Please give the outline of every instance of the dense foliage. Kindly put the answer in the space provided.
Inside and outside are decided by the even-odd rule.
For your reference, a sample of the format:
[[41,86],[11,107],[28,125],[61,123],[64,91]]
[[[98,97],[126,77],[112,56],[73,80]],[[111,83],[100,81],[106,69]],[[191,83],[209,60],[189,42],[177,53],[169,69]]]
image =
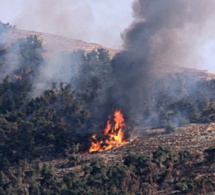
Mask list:
[[[15,59],[19,58],[20,63],[9,75],[5,76],[0,84],[0,149],[1,160],[4,159],[12,163],[24,158],[33,159],[39,157],[43,148],[52,148],[53,154],[49,153],[49,155],[60,154],[64,154],[65,150],[69,150],[71,146],[78,144],[81,146],[80,150],[85,151],[89,146],[90,136],[98,127],[98,120],[103,121],[99,119],[103,116],[100,108],[105,101],[104,92],[108,85],[108,76],[110,72],[110,60],[107,51],[102,48],[87,54],[83,51],[79,51],[74,53],[64,53],[65,58],[71,60],[71,66],[74,66],[74,63],[79,63],[80,69],[79,74],[69,83],[54,83],[52,88],[44,90],[41,95],[33,98],[30,97],[32,89],[38,70],[44,63],[42,43],[38,40],[36,36],[31,36],[25,39],[21,39],[8,48],[2,46],[0,55],[2,71],[5,71],[11,62],[11,58]],[[10,59],[7,58],[10,54]]]
[[[156,194],[160,191],[160,194],[170,194],[172,191],[175,194],[194,194],[197,192],[200,194],[206,194],[214,191],[215,183],[215,179],[213,173],[213,168],[208,167],[208,157],[202,160],[194,154],[189,153],[188,151],[174,152],[167,148],[159,147],[152,155],[133,153],[129,153],[117,162],[107,161],[99,157],[89,159],[86,155],[74,154],[68,157],[69,161],[65,164],[61,164],[61,167],[56,167],[49,163],[43,163],[39,160],[35,160],[30,163],[26,160],[21,160],[12,166],[4,162],[4,166],[0,172],[0,194],[30,194],[34,195],[43,194],[72,194],[76,195],[87,194],[96,194],[101,195],[105,194],[122,195],[135,195]],[[66,172],[61,171],[66,166],[71,168]]]

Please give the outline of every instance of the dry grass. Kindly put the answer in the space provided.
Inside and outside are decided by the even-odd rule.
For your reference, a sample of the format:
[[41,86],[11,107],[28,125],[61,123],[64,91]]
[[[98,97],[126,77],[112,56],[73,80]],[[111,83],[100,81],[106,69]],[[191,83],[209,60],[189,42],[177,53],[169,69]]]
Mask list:
[[[114,148],[111,150],[99,153],[95,153],[89,154],[90,153],[79,154],[82,159],[82,164],[87,164],[93,158],[97,159],[101,158],[105,161],[107,165],[112,165],[118,162],[122,162],[123,156],[130,152],[140,153],[145,154],[149,154],[156,150],[160,146],[167,147],[174,151],[178,151],[187,150],[194,154],[194,159],[196,154],[199,160],[203,158],[203,152],[205,149],[215,145],[215,123],[210,123],[206,124],[190,124],[186,126],[178,128],[173,132],[169,134],[164,134],[164,129],[160,129],[148,130],[141,133],[143,134],[136,137],[131,138],[125,145],[118,147]],[[58,174],[63,175],[75,169],[80,169],[81,167],[80,165],[74,166],[70,166],[69,160],[66,158],[58,158],[60,159],[55,159],[46,163],[54,165],[58,168]]]
[[160,146],[168,147],[173,150],[177,151],[184,150],[189,150],[192,152],[197,152],[197,151],[201,152],[205,149],[207,148],[215,145],[215,123],[210,123],[206,124],[190,124],[186,126],[178,128],[173,132],[168,134],[164,134],[164,129],[157,129],[150,131],[149,130],[144,132],[141,136],[135,138],[126,145],[112,151],[112,153],[116,152],[120,152],[124,153],[127,151],[145,153],[149,153],[155,150]]
[[43,42],[43,46],[47,49],[48,53],[60,51],[67,51],[71,52],[79,50],[85,50],[86,52],[90,52],[99,48],[103,48],[109,51],[110,56],[112,57],[119,51],[111,49],[101,45],[94,43],[87,43],[83,41],[57,35],[45,33],[37,32],[33,31],[29,31],[17,29],[13,29],[9,34],[9,42],[12,42],[20,38],[24,38],[31,35],[36,35]]

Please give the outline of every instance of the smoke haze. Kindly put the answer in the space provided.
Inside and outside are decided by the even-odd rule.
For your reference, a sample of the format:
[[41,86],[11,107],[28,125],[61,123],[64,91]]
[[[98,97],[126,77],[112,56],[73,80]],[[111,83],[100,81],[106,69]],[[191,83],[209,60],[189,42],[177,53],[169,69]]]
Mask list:
[[[103,0],[99,1],[95,0],[64,0],[60,1],[54,0],[40,0],[36,1],[12,0],[1,2],[3,7],[7,12],[0,13],[0,19],[5,22],[9,22],[17,25],[18,28],[61,35],[80,40],[99,43],[116,49],[122,48],[122,43],[120,38],[120,34],[131,21],[131,6],[132,0],[124,0],[122,4],[114,0]],[[6,16],[8,12],[8,16]]]

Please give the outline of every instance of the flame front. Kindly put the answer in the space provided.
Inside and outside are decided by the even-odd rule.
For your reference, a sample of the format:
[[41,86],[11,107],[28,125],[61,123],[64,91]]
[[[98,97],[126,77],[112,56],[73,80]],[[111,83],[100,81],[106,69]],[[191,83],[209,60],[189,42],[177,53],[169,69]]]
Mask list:
[[116,110],[114,114],[114,124],[112,127],[110,120],[107,121],[107,124],[105,129],[104,130],[104,138],[107,138],[104,140],[97,141],[97,136],[95,133],[92,137],[93,141],[94,140],[91,144],[91,146],[89,150],[90,154],[92,152],[100,152],[108,150],[114,147],[122,145],[126,143],[126,142],[124,139],[123,128],[125,125],[124,119],[122,114],[120,110]]

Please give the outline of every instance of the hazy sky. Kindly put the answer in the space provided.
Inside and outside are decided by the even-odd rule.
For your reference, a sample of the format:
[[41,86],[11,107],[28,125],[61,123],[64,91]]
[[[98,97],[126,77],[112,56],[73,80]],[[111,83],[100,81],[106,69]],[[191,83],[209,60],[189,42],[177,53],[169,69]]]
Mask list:
[[122,42],[120,36],[121,32],[127,27],[128,27],[132,20],[132,4],[133,0],[125,0],[121,1],[115,0],[0,0],[1,7],[0,10],[0,20],[3,22],[8,22],[15,25],[19,28],[24,29],[63,35],[73,38],[89,42],[95,42],[114,48],[121,48]]

